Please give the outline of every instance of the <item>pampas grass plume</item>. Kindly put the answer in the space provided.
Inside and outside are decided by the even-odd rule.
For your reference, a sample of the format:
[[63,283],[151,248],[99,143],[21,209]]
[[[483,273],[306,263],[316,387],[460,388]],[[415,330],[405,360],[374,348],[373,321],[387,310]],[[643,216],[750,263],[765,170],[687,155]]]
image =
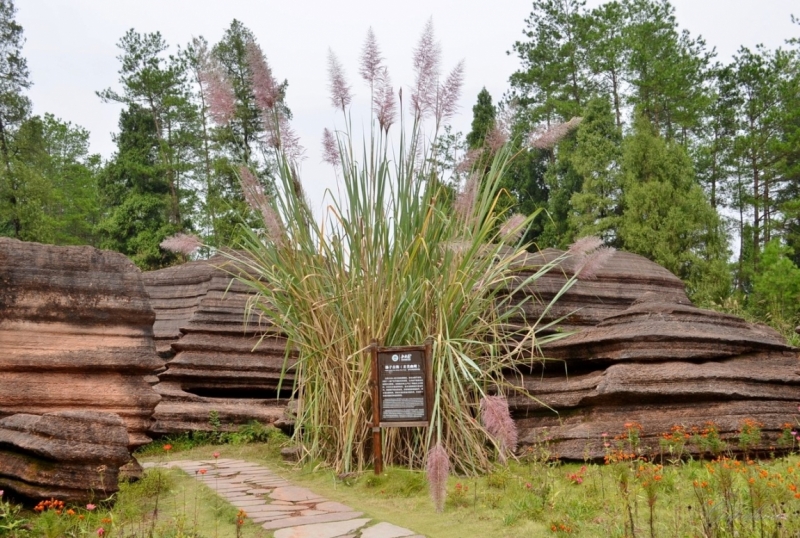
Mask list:
[[443,512],[447,493],[446,489],[450,466],[449,458],[446,450],[442,447],[441,443],[437,443],[429,452],[427,457],[426,472],[426,476],[429,484],[430,492],[436,511],[440,513]]
[[484,427],[487,431],[499,444],[501,449],[500,454],[501,459],[505,460],[507,451],[513,453],[516,449],[518,442],[518,433],[516,425],[510,414],[507,399],[503,396],[486,396],[480,401],[481,420]]

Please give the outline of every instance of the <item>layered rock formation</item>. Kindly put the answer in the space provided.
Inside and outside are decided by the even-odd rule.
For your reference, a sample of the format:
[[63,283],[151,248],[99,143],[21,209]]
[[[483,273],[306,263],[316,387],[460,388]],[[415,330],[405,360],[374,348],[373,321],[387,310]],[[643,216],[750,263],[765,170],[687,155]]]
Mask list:
[[54,498],[69,502],[84,502],[105,498],[118,490],[118,469],[129,461],[128,436],[124,422],[116,414],[84,411],[63,411],[44,415],[16,414],[0,420],[0,490],[10,490],[34,500]]
[[[615,435],[627,435],[626,429],[636,430],[643,452],[656,453],[668,449],[674,432],[682,432],[682,450],[699,455],[712,450],[704,439],[718,435],[729,451],[780,449],[779,437],[796,418],[800,391],[800,364],[797,353],[776,331],[764,326],[750,324],[739,318],[693,307],[679,287],[680,281],[666,270],[638,256],[617,251],[593,281],[579,281],[545,319],[567,316],[561,326],[576,333],[543,346],[546,361],[521,374],[509,375],[509,380],[531,396],[518,395],[510,398],[510,406],[521,432],[522,446],[547,441],[556,455],[566,459],[601,458],[616,449]],[[552,296],[557,285],[571,275],[568,268],[536,281],[529,291],[545,299]],[[756,426],[762,431],[757,447],[741,446],[738,437],[743,428]],[[541,302],[528,305],[524,322],[537,319],[543,307]],[[546,256],[556,256],[559,251],[550,251]]]
[[38,414],[69,410],[92,410],[119,414],[128,429],[129,445],[134,447],[151,441],[146,435],[154,408],[160,398],[145,381],[143,376],[162,365],[153,345],[152,326],[155,316],[142,283],[140,271],[123,255],[88,247],[60,247],[0,238],[0,393],[0,417],[21,413]]
[[153,330],[157,351],[162,358],[167,359],[174,357],[174,351],[171,346],[181,337],[180,328],[187,324],[197,309],[202,298],[207,294],[209,284],[214,273],[214,267],[206,261],[193,261],[181,265],[143,273],[142,278],[152,306],[156,314]]
[[549,248],[515,261],[512,267],[517,271],[518,276],[507,289],[511,290],[540,270],[544,265],[562,259],[558,265],[513,295],[513,300],[523,304],[523,316],[512,321],[519,326],[546,325],[557,320],[559,329],[565,331],[571,331],[593,326],[609,316],[627,309],[632,303],[646,293],[653,292],[671,302],[686,304],[691,304],[685,292],[683,282],[666,269],[638,255],[616,250],[591,280],[578,280],[553,305],[549,305],[574,273],[571,258],[565,256],[565,251]]
[[[292,375],[282,380],[282,390],[278,391],[285,357],[286,341],[282,334],[266,321],[254,318],[245,323],[246,302],[252,293],[248,287],[232,279],[229,273],[233,266],[229,264],[222,269],[214,268],[226,262],[219,257],[206,262],[198,262],[191,268],[192,274],[199,275],[210,269],[212,275],[207,284],[206,293],[198,302],[190,318],[179,326],[182,337],[171,345],[175,355],[167,364],[167,369],[159,375],[159,384],[154,388],[163,397],[154,414],[156,421],[151,431],[161,434],[198,430],[233,430],[239,425],[255,420],[269,424],[281,418],[292,388]],[[161,309],[164,302],[156,304],[157,319],[166,316],[162,328],[175,321],[175,315],[167,321],[166,315],[174,313],[174,309]],[[165,279],[154,292],[165,298],[170,294]],[[183,298],[187,297],[185,281],[176,280],[177,285],[183,287],[173,295]],[[180,268],[176,268],[175,274],[184,274]],[[198,264],[206,264],[206,269],[200,269]],[[159,280],[146,278],[147,282]]]

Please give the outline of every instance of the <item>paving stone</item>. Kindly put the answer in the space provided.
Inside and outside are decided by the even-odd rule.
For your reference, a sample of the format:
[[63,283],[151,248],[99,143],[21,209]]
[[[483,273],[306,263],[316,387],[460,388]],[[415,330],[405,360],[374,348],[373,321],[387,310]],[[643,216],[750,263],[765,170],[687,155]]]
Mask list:
[[263,500],[259,499],[254,499],[250,500],[241,500],[231,501],[237,508],[260,507],[266,506]]
[[[330,513],[313,516],[290,517],[283,520],[279,520],[268,522],[262,525],[262,528],[269,530],[289,527],[310,525],[320,523],[336,522],[354,519],[359,517],[364,514],[361,512],[348,512],[344,513]],[[350,532],[346,529],[338,534]],[[338,536],[336,533],[329,536]]]
[[256,488],[254,489],[249,489],[246,491],[248,494],[255,495],[262,495],[270,493],[273,489],[260,488]]
[[248,516],[253,522],[258,524],[263,523],[285,519],[291,519],[291,517],[285,513],[276,513],[272,514],[266,514],[256,515],[252,517]]
[[271,492],[269,496],[273,499],[278,500],[297,502],[320,497],[318,495],[305,488],[294,486],[283,487],[277,488]]
[[304,510],[301,510],[299,513],[300,516],[309,516],[316,515],[325,514],[326,512],[318,510],[312,509],[308,509]]
[[322,502],[326,502],[328,499],[321,497],[315,497],[309,499],[297,501],[296,502],[300,504],[317,504]]
[[305,508],[301,506],[291,505],[277,505],[273,503],[268,504],[264,504],[264,511],[296,512]]
[[294,505],[294,503],[287,501],[273,500],[275,501],[272,501],[271,505]]
[[341,503],[330,501],[325,501],[317,504],[315,508],[326,512],[346,512],[354,510],[348,506]]
[[350,520],[333,523],[311,524],[284,528],[275,532],[274,538],[335,538],[351,532],[361,527],[370,521],[369,519],[354,519]]
[[393,538],[408,537],[414,535],[414,531],[384,522],[382,522],[365,529],[361,532],[361,538]]

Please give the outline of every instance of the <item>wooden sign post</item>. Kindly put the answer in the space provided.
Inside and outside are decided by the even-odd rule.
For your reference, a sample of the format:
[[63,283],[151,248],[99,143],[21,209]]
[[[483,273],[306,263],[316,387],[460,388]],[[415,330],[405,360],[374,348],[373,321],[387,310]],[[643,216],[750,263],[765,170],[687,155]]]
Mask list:
[[429,427],[433,400],[433,388],[431,366],[431,341],[421,346],[379,347],[374,339],[371,348],[372,377],[371,381],[373,417],[372,424],[375,474],[383,474],[382,442],[381,427]]

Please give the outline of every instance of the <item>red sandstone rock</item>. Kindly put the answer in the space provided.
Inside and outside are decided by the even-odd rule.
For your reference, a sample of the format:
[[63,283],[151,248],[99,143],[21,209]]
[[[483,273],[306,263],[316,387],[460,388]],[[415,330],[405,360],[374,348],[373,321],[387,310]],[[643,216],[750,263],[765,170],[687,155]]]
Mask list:
[[[691,304],[685,293],[683,282],[667,270],[641,256],[616,250],[603,267],[598,270],[596,280],[579,280],[545,313],[546,307],[574,273],[568,258],[515,295],[518,303],[523,303],[524,317],[516,320],[517,325],[532,326],[541,318],[540,325],[564,318],[559,324],[562,330],[572,330],[595,325],[607,317],[625,310],[646,293],[652,292],[672,303]],[[520,276],[510,285],[510,289],[537,271],[545,264],[562,256],[565,252],[555,249],[546,249],[541,252],[527,255],[513,264]]]
[[121,416],[128,429],[130,446],[135,446],[150,442],[145,433],[150,426],[153,409],[160,398],[141,377],[162,365],[153,345],[152,326],[155,317],[142,283],[140,271],[123,255],[90,247],[60,247],[0,238],[0,398],[0,417],[21,413],[40,414],[66,410],[91,410],[115,413]]
[[197,309],[202,298],[206,295],[210,281],[214,273],[214,266],[203,260],[143,273],[143,281],[156,317],[153,327],[154,338],[159,355],[167,359],[175,356],[171,346],[181,337],[180,328],[186,325]]
[[106,497],[118,490],[118,469],[129,461],[128,436],[125,425],[119,416],[108,413],[81,411],[65,411],[40,415],[16,414],[0,420],[0,489],[8,489],[32,499],[54,498],[70,502],[83,502]]
[[[159,375],[160,382],[155,388],[163,397],[155,412],[154,433],[173,433],[194,430],[233,429],[254,419],[263,423],[272,423],[281,418],[292,387],[291,373],[281,382],[281,374],[285,360],[286,338],[274,326],[254,319],[245,324],[245,309],[248,298],[252,296],[252,289],[234,280],[228,272],[233,268],[221,256],[205,262],[214,270],[205,295],[201,298],[190,319],[180,327],[181,338],[172,344],[175,355],[167,364],[167,369]],[[168,295],[166,286],[162,286],[161,294]]]
[[[663,269],[635,255],[617,252],[595,281],[579,281],[547,319],[567,316],[560,328],[577,332],[542,347],[547,360],[527,372],[507,375],[510,382],[523,390],[508,401],[521,432],[520,445],[530,445],[545,440],[558,457],[568,459],[601,458],[616,445],[609,438],[624,432],[626,423],[640,423],[643,451],[652,454],[662,450],[659,439],[674,427],[699,430],[712,421],[731,452],[739,452],[738,433],[747,419],[761,424],[763,436],[756,450],[780,449],[777,443],[787,424],[797,422],[797,404],[800,399],[800,364],[797,353],[775,330],[724,314],[693,307],[675,284],[681,282]],[[543,277],[529,288],[538,291],[545,300],[554,295],[567,276]],[[532,303],[523,322],[535,322],[541,312],[541,304]],[[685,453],[702,454],[708,452],[702,443],[689,443]],[[546,251],[532,259],[552,259],[559,251]]]

